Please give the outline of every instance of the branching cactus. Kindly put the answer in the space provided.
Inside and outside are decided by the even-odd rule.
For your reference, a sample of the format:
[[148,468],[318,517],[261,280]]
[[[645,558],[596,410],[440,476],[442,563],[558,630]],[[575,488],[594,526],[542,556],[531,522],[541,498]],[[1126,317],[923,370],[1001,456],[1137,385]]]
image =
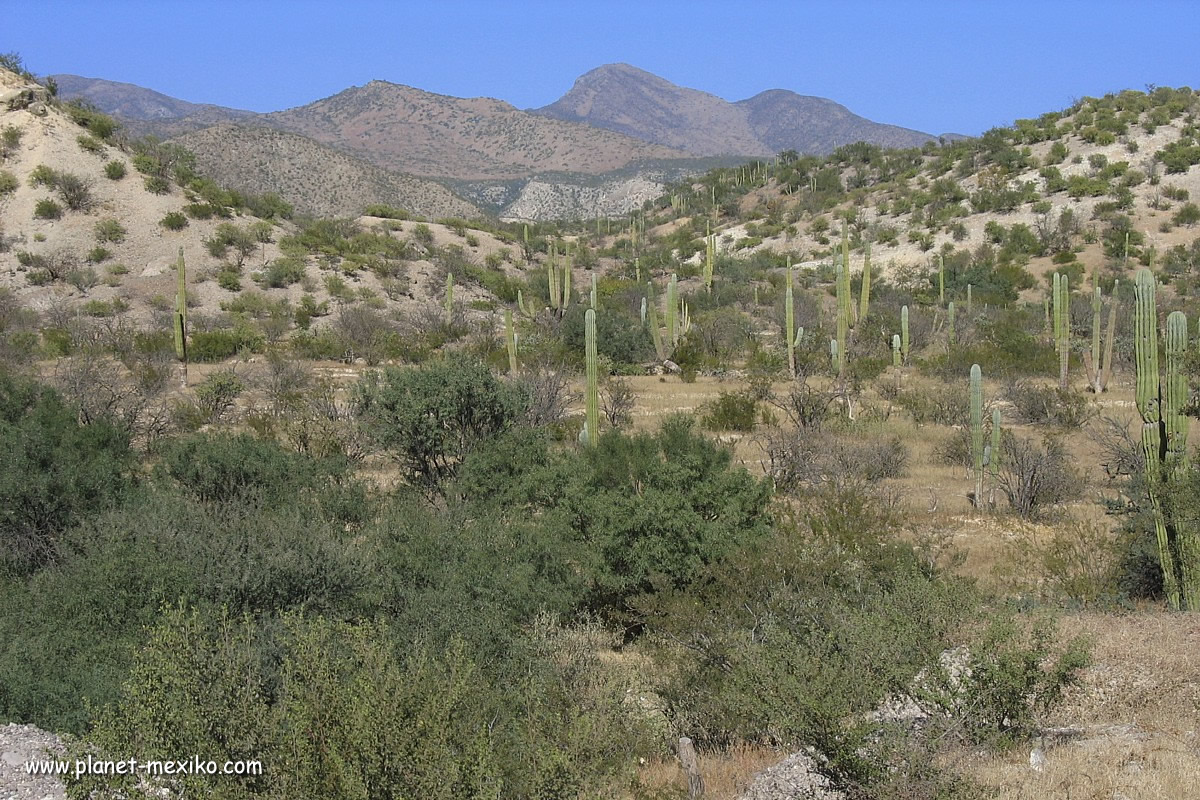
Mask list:
[[586,420],[587,442],[588,446],[594,446],[598,438],[599,432],[598,374],[597,355],[596,311],[589,308],[585,313],[586,403]]
[[909,309],[907,305],[901,307],[901,354],[903,362],[907,365],[909,358],[910,346],[909,323]]
[[982,418],[982,377],[980,365],[976,364],[971,367],[970,374],[970,427],[972,460],[974,475],[976,482],[974,501],[976,508],[981,507],[983,499],[984,440]]
[[1156,304],[1156,279],[1149,269],[1140,269],[1135,276],[1135,353],[1137,370],[1136,403],[1143,420],[1141,440],[1145,459],[1145,474],[1153,515],[1163,575],[1163,584],[1170,608],[1177,610],[1182,608],[1179,569],[1171,534],[1167,526],[1160,495],[1161,483],[1164,478],[1163,462],[1166,455],[1166,434],[1162,410],[1162,390],[1158,366],[1158,330]]
[[176,307],[173,317],[174,335],[176,355],[181,365],[181,384],[185,389],[187,385],[188,359],[187,350],[187,298],[186,267],[182,247],[178,251],[177,268],[177,290]]

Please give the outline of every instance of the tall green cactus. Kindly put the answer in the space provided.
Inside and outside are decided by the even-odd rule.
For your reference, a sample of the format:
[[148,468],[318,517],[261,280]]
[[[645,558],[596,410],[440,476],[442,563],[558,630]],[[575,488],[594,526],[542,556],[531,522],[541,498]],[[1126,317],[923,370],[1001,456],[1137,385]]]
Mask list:
[[1100,391],[1104,391],[1107,387],[1111,380],[1114,342],[1117,313],[1118,282],[1114,282],[1112,296],[1110,302],[1109,315],[1107,329],[1107,336],[1104,354],[1104,364],[1101,370],[1101,378],[1099,386]]
[[784,335],[788,360],[789,374],[794,378],[796,374],[795,344],[793,340],[794,324],[793,272],[789,257],[786,273],[785,302],[785,328]]
[[907,365],[909,358],[910,346],[909,323],[909,309],[907,305],[901,307],[901,353],[903,362]]
[[939,294],[939,305],[945,305],[945,270],[944,255],[939,254],[938,284]]
[[983,494],[984,438],[982,420],[982,379],[981,368],[977,363],[970,368],[970,421],[971,447],[973,468],[976,481],[975,504],[977,508],[982,506]]
[[599,432],[598,374],[597,355],[596,310],[588,309],[585,313],[586,406],[586,412],[585,429],[587,433],[586,441],[589,446],[594,446],[598,440]]
[[186,266],[183,253],[183,247],[178,250],[177,269],[177,290],[176,307],[173,317],[174,336],[176,355],[181,365],[181,385],[186,389],[187,383],[188,360],[187,347],[187,299]]
[[844,372],[846,359],[846,344],[848,335],[850,306],[848,283],[845,279],[848,270],[845,265],[839,265],[837,272],[837,312],[836,325],[837,363],[835,369],[836,374],[840,377]]
[[1061,293],[1061,286],[1062,276],[1057,272],[1053,274],[1052,295],[1052,322],[1053,340],[1056,351],[1058,350],[1061,340],[1061,324],[1062,320],[1061,309],[1062,296]]
[[1156,304],[1156,279],[1149,269],[1142,268],[1135,275],[1135,351],[1137,371],[1136,403],[1143,420],[1141,440],[1145,459],[1145,475],[1153,514],[1165,590],[1170,608],[1177,610],[1181,608],[1181,589],[1175,549],[1167,526],[1160,495],[1160,484],[1164,477],[1163,462],[1166,452],[1165,429],[1162,411],[1162,395],[1158,365],[1158,330]]
[[453,324],[454,297],[454,278],[453,273],[447,273],[444,306],[447,326]]
[[548,287],[550,299],[550,306],[553,311],[558,311],[560,307],[561,292],[559,287],[558,274],[554,262],[553,251],[547,256],[547,273]]
[[678,340],[677,321],[678,300],[677,293],[677,276],[673,272],[668,283],[666,299],[666,312],[667,340],[673,349]]
[[973,310],[973,288],[972,284],[968,284],[966,294],[966,312],[969,318],[971,317]]
[[839,296],[845,305],[845,315],[848,328],[853,328],[855,323],[853,303],[851,293],[851,281],[849,247],[849,241],[847,223],[843,221],[841,252],[842,272],[840,273],[842,284],[842,292]]
[[892,355],[893,367],[899,368],[901,365],[901,336],[898,334],[894,334],[892,338]]
[[572,269],[572,255],[568,252],[564,257],[562,285],[562,307],[564,314],[570,303],[571,299]]
[[1168,315],[1166,322],[1165,371],[1163,390],[1163,412],[1165,436],[1165,459],[1168,466],[1178,475],[1186,470],[1188,458],[1187,443],[1188,421],[1184,411],[1188,403],[1188,385],[1184,364],[1188,348],[1187,318],[1183,312],[1175,311]]
[[597,301],[598,297],[597,288],[597,277],[595,272],[591,273],[590,303],[590,307],[593,311],[597,309]]
[[992,420],[988,458],[988,465],[991,482],[991,492],[990,505],[995,506],[995,495],[999,480],[999,469],[1001,464],[1002,450],[1001,411],[997,406],[992,409]]
[[841,367],[840,350],[837,339],[831,339],[830,342],[831,368],[834,374],[838,374]]
[[653,282],[647,282],[646,306],[648,310],[649,320],[652,338],[658,361],[665,361],[667,357],[666,350],[659,324],[657,310],[657,304],[653,294]]
[[956,330],[955,326],[956,316],[956,308],[953,300],[948,304],[947,311],[947,339],[948,349],[952,351],[956,345]]
[[1116,294],[1117,284],[1114,282],[1114,293],[1110,303],[1107,346],[1102,350],[1101,326],[1102,292],[1098,286],[1093,289],[1092,309],[1093,313],[1092,328],[1092,339],[1090,352],[1084,353],[1085,365],[1088,374],[1089,384],[1094,393],[1099,394],[1105,390],[1111,377],[1111,369],[1114,329],[1116,320]]
[[871,262],[870,243],[866,241],[865,246],[864,264],[862,274],[858,319],[862,320],[867,317],[869,310],[871,286],[872,277],[871,268]]
[[706,233],[706,252],[704,272],[704,280],[706,291],[712,292],[711,290],[715,267],[715,236],[711,231],[711,226],[709,222],[709,227]]
[[509,370],[511,374],[515,374],[518,370],[517,351],[517,344],[512,312],[510,309],[505,309],[506,342],[509,362]]
[[1069,284],[1068,276],[1064,275],[1060,276],[1056,273],[1058,278],[1055,308],[1057,338],[1056,347],[1059,357],[1059,380],[1060,388],[1065,391],[1069,388],[1069,379],[1068,375],[1070,351]]

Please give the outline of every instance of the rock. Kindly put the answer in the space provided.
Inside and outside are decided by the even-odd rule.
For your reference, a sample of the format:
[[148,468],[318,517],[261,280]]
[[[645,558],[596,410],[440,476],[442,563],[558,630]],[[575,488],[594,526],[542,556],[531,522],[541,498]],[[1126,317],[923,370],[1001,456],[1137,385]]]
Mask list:
[[816,758],[808,752],[802,751],[792,755],[775,765],[759,773],[739,800],[844,800],[845,794],[834,786],[828,778],[819,771]]
[[8,724],[0,727],[0,797],[4,800],[66,800],[64,784],[57,777],[29,774],[26,769],[27,762],[48,760],[64,757],[64,747],[58,736],[31,725]]

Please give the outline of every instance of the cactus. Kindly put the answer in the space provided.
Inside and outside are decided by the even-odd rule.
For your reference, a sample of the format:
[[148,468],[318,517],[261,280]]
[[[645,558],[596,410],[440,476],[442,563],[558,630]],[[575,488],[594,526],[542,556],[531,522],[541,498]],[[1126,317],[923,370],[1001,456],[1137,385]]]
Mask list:
[[954,301],[952,301],[948,304],[947,311],[947,338],[948,350],[953,350],[956,344],[956,333],[955,329],[956,309]]
[[677,333],[678,339],[684,338],[690,330],[691,324],[689,310],[686,301],[681,300],[680,307],[679,321]]
[[[1046,337],[1053,337],[1053,330],[1051,314],[1051,299],[1048,297],[1043,300],[1044,311],[1045,333]],[[1058,341],[1055,337],[1054,342]]]
[[706,235],[706,257],[704,271],[704,282],[707,291],[711,292],[711,288],[714,274],[715,264],[715,236],[711,231],[710,223]]
[[553,252],[547,257],[547,275],[551,309],[557,311],[560,307],[560,294],[557,271],[554,265]]
[[858,319],[862,320],[867,317],[869,309],[871,285],[872,276],[871,271],[870,244],[868,241],[865,245],[864,264],[862,274]]
[[564,313],[569,305],[571,298],[572,268],[572,256],[568,252],[564,259],[563,272],[563,276],[561,285],[562,289],[562,300],[561,307]]
[[901,336],[898,334],[894,334],[892,338],[892,351],[893,367],[899,368],[901,365]]
[[640,319],[643,326],[646,324],[647,320],[648,303],[646,297],[643,297],[641,301],[640,314]]
[[966,312],[970,318],[973,310],[973,289],[972,284],[968,284],[966,294]]
[[793,340],[794,322],[793,277],[793,272],[789,257],[786,275],[785,298],[785,327],[784,336],[788,359],[789,374],[794,378],[796,374],[795,344]]
[[999,408],[993,408],[990,441],[987,456],[987,463],[991,480],[991,490],[990,505],[995,506],[995,495],[999,480],[999,472],[1002,450],[1001,413]]
[[453,273],[447,273],[444,306],[445,306],[446,324],[449,325],[453,322],[454,294],[454,278]]
[[1098,388],[1103,391],[1111,381],[1113,353],[1117,312],[1117,293],[1118,283],[1114,282],[1112,297],[1110,301],[1109,315],[1107,329],[1107,337],[1104,354],[1104,364],[1101,370],[1101,381]]
[[1070,349],[1069,284],[1067,275],[1062,275],[1059,288],[1060,302],[1058,308],[1059,319],[1058,324],[1059,340],[1057,346],[1059,357],[1059,376],[1060,388],[1065,391],[1069,388],[1068,375]]
[[1165,372],[1163,390],[1163,417],[1166,440],[1165,445],[1165,458],[1167,465],[1178,474],[1186,470],[1188,453],[1187,448],[1188,421],[1184,411],[1188,403],[1188,384],[1183,365],[1188,347],[1187,318],[1183,312],[1175,311],[1168,315],[1166,323]]
[[802,343],[805,329],[801,326],[797,328],[795,337],[793,343],[794,347],[800,347]]
[[665,346],[659,326],[657,312],[657,306],[653,294],[653,286],[652,282],[647,282],[647,301],[646,306],[648,310],[649,320],[652,338],[658,360],[661,362],[666,360]]
[[839,265],[837,273],[837,315],[836,322],[837,364],[834,372],[839,376],[843,375],[846,359],[846,343],[848,334],[849,322],[848,318],[850,305],[848,287],[845,277],[848,271],[844,265]]
[[848,328],[853,328],[855,324],[854,313],[851,292],[851,281],[849,247],[849,239],[847,231],[847,223],[843,221],[841,246],[842,266],[841,279],[844,284],[841,288],[843,293],[839,296],[845,307],[845,315]]
[[597,277],[594,271],[591,275],[590,303],[590,307],[593,311],[597,309],[597,300],[598,296],[597,291]]
[[901,307],[901,354],[904,364],[908,363],[910,348],[909,323],[909,310],[907,304]]
[[181,385],[186,389],[188,365],[186,327],[187,329],[187,301],[186,268],[182,246],[178,251],[177,270],[177,289],[176,308],[173,316],[174,334],[176,355],[181,365]]
[[666,299],[666,312],[667,340],[673,348],[677,342],[677,312],[678,308],[677,289],[677,276],[673,272],[668,283]]
[[1106,347],[1102,350],[1101,324],[1102,294],[1098,286],[1094,288],[1092,304],[1093,315],[1092,326],[1092,341],[1090,351],[1083,354],[1090,387],[1096,394],[1103,393],[1111,377],[1111,368],[1113,340],[1116,316],[1116,303],[1115,292],[1118,284],[1114,283],[1114,296],[1111,301],[1108,324],[1108,339]]
[[641,282],[640,258],[635,256],[635,280],[639,285]]
[[1181,608],[1180,584],[1176,561],[1159,494],[1159,485],[1163,477],[1162,461],[1165,455],[1163,416],[1161,409],[1162,396],[1158,368],[1158,330],[1155,292],[1157,283],[1150,270],[1142,268],[1135,275],[1135,350],[1137,373],[1136,403],[1143,420],[1141,441],[1145,458],[1145,475],[1153,514],[1163,576],[1163,584],[1169,605],[1174,611]]
[[830,345],[831,365],[833,373],[838,374],[841,362],[839,356],[839,347],[837,339],[830,339]]
[[976,484],[974,504],[977,508],[982,506],[983,494],[984,439],[982,421],[982,379],[981,368],[977,363],[970,368],[970,425],[972,461]]
[[596,311],[589,308],[585,313],[586,381],[586,429],[588,433],[588,445],[594,445],[598,439],[599,427],[598,380],[596,318]]
[[518,370],[517,351],[517,345],[512,313],[511,309],[505,309],[506,340],[509,362],[509,369],[511,374],[515,374]]
[[1061,310],[1061,282],[1062,278],[1060,274],[1056,272],[1053,276],[1052,301],[1052,335],[1054,345],[1057,353],[1061,340],[1061,323],[1062,319]]
[[939,254],[938,286],[939,288],[939,305],[945,305],[945,272],[944,255]]

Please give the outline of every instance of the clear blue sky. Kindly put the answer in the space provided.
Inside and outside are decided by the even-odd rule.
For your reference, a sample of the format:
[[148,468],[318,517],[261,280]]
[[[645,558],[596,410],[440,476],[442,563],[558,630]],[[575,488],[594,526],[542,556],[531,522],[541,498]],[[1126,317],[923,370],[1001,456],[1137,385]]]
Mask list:
[[36,74],[71,73],[134,83],[186,100],[264,111],[299,105],[378,78],[450,95],[499,97],[523,108],[548,104],[569,89],[576,76],[603,63],[625,61],[679,83],[737,101],[772,87],[831,98],[872,119],[931,132],[979,133],[988,128],[1069,105],[1073,98],[1153,85],[1200,87],[1196,49],[1200,36],[1200,3],[1178,0],[1110,1],[945,0],[938,2],[803,1],[722,3],[691,0],[580,2],[350,2],[337,4],[307,0],[182,0],[132,1],[0,0],[0,52],[17,51]]

